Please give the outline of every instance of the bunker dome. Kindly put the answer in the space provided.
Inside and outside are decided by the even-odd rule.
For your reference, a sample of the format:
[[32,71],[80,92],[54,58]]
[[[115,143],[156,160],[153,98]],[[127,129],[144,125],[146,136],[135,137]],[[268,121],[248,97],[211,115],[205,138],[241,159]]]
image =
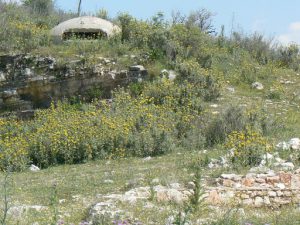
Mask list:
[[52,37],[56,41],[68,40],[74,36],[78,38],[86,38],[95,39],[105,37],[110,37],[120,32],[122,30],[118,26],[109,21],[97,17],[87,16],[82,16],[84,17],[79,17],[68,20],[61,23],[54,27],[50,32]]

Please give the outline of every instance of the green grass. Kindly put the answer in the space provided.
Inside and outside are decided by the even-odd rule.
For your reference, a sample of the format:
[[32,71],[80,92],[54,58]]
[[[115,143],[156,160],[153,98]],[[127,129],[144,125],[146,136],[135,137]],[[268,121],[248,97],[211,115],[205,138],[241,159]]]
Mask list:
[[[159,178],[162,185],[167,185],[175,182],[186,184],[193,179],[191,165],[196,158],[203,157],[199,152],[195,152],[177,153],[179,152],[159,157],[153,158],[148,161],[138,158],[134,158],[105,161],[95,161],[84,164],[53,167],[37,172],[29,172],[15,173],[11,174],[13,185],[10,191],[10,206],[27,205],[36,205],[47,206],[46,210],[39,212],[31,210],[19,217],[12,218],[10,215],[8,224],[16,224],[18,219],[20,224],[32,224],[37,221],[40,224],[49,224],[53,216],[53,208],[51,205],[51,198],[53,198],[53,192],[54,184],[57,191],[57,200],[64,201],[53,206],[58,210],[58,214],[65,222],[78,224],[86,218],[89,208],[94,204],[100,201],[99,196],[102,195],[116,193],[123,193],[135,187],[147,186],[152,179]],[[174,210],[181,210],[182,206],[172,204],[151,202],[159,207],[145,210],[142,203],[134,205],[122,203],[117,206],[129,212],[145,224],[150,224],[149,220],[155,222],[152,224],[163,224],[167,217],[174,214]],[[263,222],[275,221],[277,213],[281,213],[280,222],[290,218],[287,211],[278,212],[270,214],[268,209],[257,210],[251,209],[245,209],[246,215],[242,221],[257,221],[252,224],[264,224]],[[213,208],[204,212],[201,207],[189,217],[194,221],[201,218],[223,218],[229,208]],[[205,170],[205,176],[215,177],[218,173],[227,171],[213,170]],[[212,150],[207,153],[209,157],[214,156],[220,150]],[[231,220],[240,221],[240,217],[236,218],[232,215]],[[115,181],[113,183],[104,183],[107,179]],[[295,221],[299,216],[295,213],[294,218]],[[273,223],[279,225],[284,223]],[[298,224],[289,222],[288,224]],[[238,222],[233,224],[242,224]],[[0,176],[2,181],[3,175]],[[160,208],[164,210],[157,210]]]

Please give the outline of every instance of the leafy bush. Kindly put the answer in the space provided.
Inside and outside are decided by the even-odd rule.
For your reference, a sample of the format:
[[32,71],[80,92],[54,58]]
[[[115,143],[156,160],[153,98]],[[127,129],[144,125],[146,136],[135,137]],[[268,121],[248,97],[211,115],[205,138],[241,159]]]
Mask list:
[[244,131],[236,132],[234,131],[228,135],[227,140],[225,145],[226,147],[234,150],[234,155],[231,161],[236,165],[240,165],[245,167],[250,166],[255,166],[259,164],[261,160],[262,155],[268,152],[272,149],[271,145],[268,143],[267,139],[260,134],[248,128]]
[[178,146],[182,146],[190,133],[196,128],[191,121],[197,121],[202,108],[194,104],[193,87],[188,85],[181,87],[167,80],[156,83],[147,85],[141,95],[133,97],[122,89],[114,93],[113,102],[108,104],[104,101],[96,101],[90,104],[82,105],[71,105],[59,102],[48,109],[38,111],[33,120],[20,122],[13,119],[1,120],[0,139],[1,150],[0,155],[0,167],[4,170],[8,165],[12,165],[14,169],[19,170],[30,163],[43,167],[59,164],[70,163],[79,163],[98,158],[115,158],[135,156],[143,157],[160,155],[171,151]]
[[234,131],[240,131],[244,130],[248,121],[246,116],[245,116],[244,112],[240,107],[234,106],[230,106],[216,119],[212,121],[210,125],[208,127],[205,134],[206,138],[206,141],[207,145],[211,146],[215,144],[219,144],[224,142],[226,139],[227,135]]

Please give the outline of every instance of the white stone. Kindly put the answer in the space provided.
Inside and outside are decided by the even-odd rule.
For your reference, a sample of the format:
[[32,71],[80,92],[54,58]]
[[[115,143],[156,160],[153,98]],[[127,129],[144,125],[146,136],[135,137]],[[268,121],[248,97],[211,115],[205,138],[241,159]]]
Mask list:
[[250,198],[249,199],[245,199],[241,202],[245,205],[252,205],[253,204],[253,200]]
[[277,195],[275,191],[269,191],[268,194],[269,197],[276,197]]
[[298,138],[293,138],[289,141],[288,145],[289,144],[291,149],[296,150],[300,150],[300,139]]
[[263,90],[264,89],[264,85],[263,87],[262,83],[258,82],[254,82],[253,84],[252,82],[252,88],[254,88],[258,90]]
[[224,179],[228,179],[232,180],[237,181],[241,180],[241,176],[240,175],[232,174],[222,174],[220,177]]
[[279,168],[283,170],[293,170],[295,166],[294,165],[292,162],[285,162],[283,163],[274,163],[274,166]]
[[270,170],[265,174],[269,177],[276,176],[276,173],[272,170]]
[[287,143],[285,142],[281,142],[277,144],[276,147],[276,148],[284,150],[288,150],[290,147],[291,146]]
[[30,171],[35,172],[40,171],[40,168],[32,164],[31,165],[29,169]]
[[270,169],[270,168],[262,166],[258,167],[252,167],[249,171],[252,173],[266,173],[271,170]]
[[226,88],[228,92],[229,91],[231,93],[235,93],[235,88],[233,87],[228,87]]
[[150,182],[153,184],[159,184],[160,183],[160,179],[159,178],[155,178]]
[[175,71],[171,70],[169,72],[169,80],[173,81],[174,80],[176,79],[177,75]]
[[30,210],[34,210],[39,212],[47,209],[47,207],[38,205],[21,205],[19,206],[13,206],[8,209],[8,215],[10,215],[14,217],[22,217],[24,213],[28,212]]
[[211,104],[210,107],[213,108],[218,108],[218,104]]
[[280,163],[284,163],[285,161],[279,157],[276,157],[275,160],[275,162]]
[[0,82],[6,81],[6,79],[4,73],[0,71]]
[[270,160],[274,158],[275,157],[271,154],[268,153],[263,155],[263,159]]
[[112,180],[104,180],[105,185],[106,184],[111,184],[115,182]]
[[264,204],[266,205],[270,205],[271,204],[270,200],[268,196],[265,196],[264,199]]
[[242,186],[242,184],[240,183],[234,183],[233,187],[236,188],[241,188]]
[[173,189],[180,189],[181,187],[182,186],[178,183],[174,183],[170,184],[170,187]]
[[143,158],[143,161],[149,161],[153,158],[150,156]]
[[215,167],[215,164],[212,162],[211,161],[208,165],[208,169],[209,168],[211,169]]
[[17,90],[15,89],[9,89],[11,90],[7,90],[3,91],[2,96],[4,98],[8,98],[13,97],[18,95]]
[[281,189],[285,189],[285,185],[282,183],[277,183],[276,182],[275,187]]
[[259,197],[256,197],[255,200],[254,205],[257,207],[261,207],[264,203],[264,202],[263,198]]
[[66,202],[66,199],[59,199],[59,204],[62,204]]
[[29,77],[33,75],[33,73],[30,68],[25,68],[24,73],[25,76]]

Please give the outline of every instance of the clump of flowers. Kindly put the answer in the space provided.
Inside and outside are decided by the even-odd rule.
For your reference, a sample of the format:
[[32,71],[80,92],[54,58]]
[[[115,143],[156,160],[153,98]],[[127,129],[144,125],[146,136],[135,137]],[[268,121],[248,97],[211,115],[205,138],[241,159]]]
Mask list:
[[40,110],[35,113],[35,118],[30,121],[20,121],[13,118],[0,120],[0,169],[4,170],[9,165],[18,171],[23,167],[32,163],[43,168],[53,165],[79,163],[94,159],[106,159],[136,156],[141,157],[161,155],[170,151],[181,144],[191,130],[195,129],[194,123],[199,117],[201,109],[194,101],[193,87],[187,84],[183,87],[173,84],[168,81],[164,81],[147,88],[152,91],[145,92],[135,98],[122,89],[114,93],[114,100],[110,105],[103,101],[98,101],[84,106],[76,106],[66,103],[58,102],[46,110]]
[[269,144],[268,140],[259,133],[249,128],[240,132],[235,131],[228,135],[226,144],[225,145],[226,147],[234,150],[234,153],[232,157],[232,162],[239,164],[243,166],[254,166],[259,164],[261,160],[262,155],[272,150],[272,145]]

